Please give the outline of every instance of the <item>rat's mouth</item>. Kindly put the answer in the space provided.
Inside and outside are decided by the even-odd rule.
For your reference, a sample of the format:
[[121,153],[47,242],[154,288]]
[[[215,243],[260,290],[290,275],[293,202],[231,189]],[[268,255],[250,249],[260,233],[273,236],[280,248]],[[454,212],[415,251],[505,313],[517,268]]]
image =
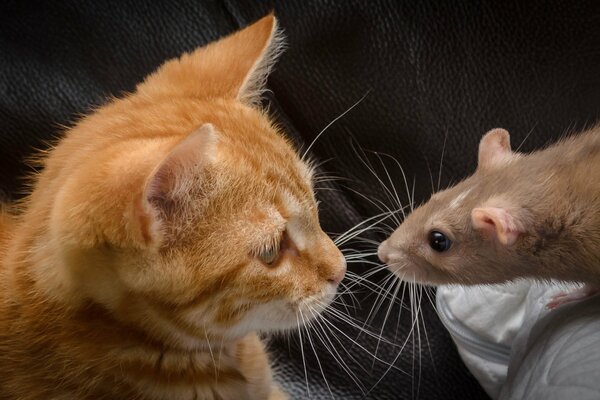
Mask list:
[[407,282],[427,284],[431,283],[429,279],[430,269],[423,265],[420,265],[412,261],[413,257],[408,256],[404,251],[390,244],[388,239],[380,244],[378,251],[378,256],[382,262],[386,263],[389,270],[393,273],[401,280]]
[[429,272],[424,268],[408,262],[402,261],[396,261],[390,260],[390,263],[388,263],[388,269],[403,281],[407,282],[416,283],[420,283],[425,284],[430,283],[428,279]]

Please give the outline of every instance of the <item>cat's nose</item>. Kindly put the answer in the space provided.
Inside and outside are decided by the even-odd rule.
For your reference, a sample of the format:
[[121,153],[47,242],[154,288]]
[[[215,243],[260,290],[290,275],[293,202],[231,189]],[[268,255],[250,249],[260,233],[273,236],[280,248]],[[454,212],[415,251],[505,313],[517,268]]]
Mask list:
[[336,286],[340,284],[344,277],[347,270],[347,264],[345,258],[342,257],[342,260],[340,268],[336,270],[333,276],[328,279],[328,282]]

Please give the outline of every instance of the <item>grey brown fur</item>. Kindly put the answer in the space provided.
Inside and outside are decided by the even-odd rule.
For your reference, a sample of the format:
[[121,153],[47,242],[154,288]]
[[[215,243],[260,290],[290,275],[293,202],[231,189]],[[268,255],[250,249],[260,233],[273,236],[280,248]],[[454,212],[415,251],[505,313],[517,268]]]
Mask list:
[[[522,277],[584,282],[596,287],[600,286],[600,127],[578,135],[564,139],[543,150],[528,154],[511,153],[508,132],[498,129],[489,132],[481,141],[478,168],[474,174],[453,187],[433,195],[429,201],[414,211],[379,248],[380,258],[389,264],[394,272],[405,279],[434,284],[458,283],[463,284],[497,283]],[[481,207],[500,208],[510,215],[517,240],[506,245],[492,230],[480,229],[474,222],[473,210]],[[454,243],[448,251],[439,253],[429,247],[427,237],[430,230],[438,230],[449,236]]]

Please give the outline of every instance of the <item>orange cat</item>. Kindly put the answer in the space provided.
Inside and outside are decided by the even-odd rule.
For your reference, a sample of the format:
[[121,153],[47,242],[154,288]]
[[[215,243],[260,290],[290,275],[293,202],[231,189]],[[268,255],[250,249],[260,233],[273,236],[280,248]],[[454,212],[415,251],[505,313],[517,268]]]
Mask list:
[[280,46],[275,17],[268,16],[237,33],[167,63],[138,86],[134,94],[113,101],[76,124],[44,159],[44,168],[18,216],[0,216],[0,399],[272,399],[286,397],[274,386],[265,349],[255,333],[295,328],[303,312],[308,319],[330,302],[345,271],[345,260],[320,227],[311,184],[311,172],[256,104],[270,66]]

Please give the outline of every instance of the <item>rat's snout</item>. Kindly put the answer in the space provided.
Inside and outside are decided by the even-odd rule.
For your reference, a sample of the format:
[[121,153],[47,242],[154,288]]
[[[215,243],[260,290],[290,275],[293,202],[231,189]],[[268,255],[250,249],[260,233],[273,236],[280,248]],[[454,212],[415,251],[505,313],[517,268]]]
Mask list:
[[377,254],[378,254],[379,259],[385,264],[389,264],[390,259],[389,254],[389,245],[387,240],[385,240],[379,245]]

